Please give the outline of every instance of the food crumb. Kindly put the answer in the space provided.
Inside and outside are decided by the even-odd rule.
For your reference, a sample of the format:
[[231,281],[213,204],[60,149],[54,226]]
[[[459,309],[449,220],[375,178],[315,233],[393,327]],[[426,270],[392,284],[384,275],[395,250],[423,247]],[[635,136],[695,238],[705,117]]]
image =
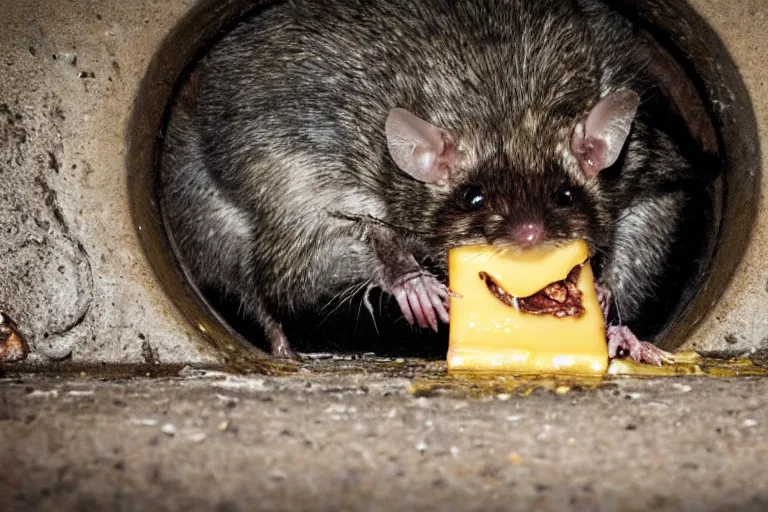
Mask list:
[[200,433],[195,433],[188,436],[188,438],[191,442],[195,443],[199,443],[205,440],[207,437],[206,433],[202,432],[198,432]]
[[690,385],[679,383],[673,383],[673,387],[677,388],[680,392],[685,393],[689,392],[693,389]]
[[91,396],[95,394],[95,390],[70,390],[67,395],[79,397]]
[[128,421],[133,425],[140,426],[155,426],[158,424],[158,420],[149,418],[133,418]]

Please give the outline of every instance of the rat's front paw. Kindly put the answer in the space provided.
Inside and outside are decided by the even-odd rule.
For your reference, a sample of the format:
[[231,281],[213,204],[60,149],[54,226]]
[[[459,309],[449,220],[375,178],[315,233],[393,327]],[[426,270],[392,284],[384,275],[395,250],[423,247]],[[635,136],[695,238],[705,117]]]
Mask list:
[[448,288],[430,273],[420,272],[406,275],[387,290],[395,297],[406,320],[411,324],[415,322],[422,328],[430,327],[437,332],[438,318],[445,323],[449,322],[447,303],[449,294]]
[[641,341],[637,338],[627,326],[620,325],[618,326],[609,326],[607,330],[609,357],[612,359],[622,354],[628,354],[634,362],[652,364],[660,366],[664,363],[670,364],[674,363],[674,355],[659,348],[649,342]]

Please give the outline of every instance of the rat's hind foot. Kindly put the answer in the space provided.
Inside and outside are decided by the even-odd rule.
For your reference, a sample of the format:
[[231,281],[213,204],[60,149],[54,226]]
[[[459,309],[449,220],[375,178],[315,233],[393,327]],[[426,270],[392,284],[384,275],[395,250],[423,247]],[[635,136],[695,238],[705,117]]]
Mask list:
[[[639,363],[645,363],[660,366],[664,363],[674,364],[674,356],[649,342],[642,341],[625,325],[610,325],[607,329],[609,356],[612,359],[622,355],[628,354],[631,359]],[[612,294],[611,289],[596,282],[595,286],[599,303],[606,322],[611,308]]]
[[422,328],[430,327],[437,332],[438,318],[445,323],[449,323],[448,306],[448,300],[449,292],[447,286],[432,275],[424,271],[420,271],[406,276],[394,284],[388,291],[395,297],[406,320],[411,324],[415,322]]
[[271,353],[273,357],[281,359],[298,359],[298,356],[293,351],[280,323],[267,311],[261,300],[252,300],[253,312],[264,329],[264,333],[271,348]]
[[674,355],[659,348],[649,342],[641,341],[637,338],[627,326],[620,325],[618,326],[609,326],[607,330],[609,354],[609,358],[613,359],[622,354],[629,354],[630,358],[636,362],[641,363],[653,364],[659,366],[663,363],[674,364]]
[[271,346],[272,356],[281,359],[298,359],[297,355],[293,351],[287,338],[280,325],[276,323],[269,326],[266,333]]

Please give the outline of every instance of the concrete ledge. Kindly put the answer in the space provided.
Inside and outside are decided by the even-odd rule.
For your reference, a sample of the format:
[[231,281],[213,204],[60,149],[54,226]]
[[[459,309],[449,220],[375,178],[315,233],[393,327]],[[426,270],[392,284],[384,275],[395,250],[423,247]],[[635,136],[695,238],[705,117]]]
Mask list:
[[121,379],[21,375],[1,381],[0,414],[5,442],[0,452],[3,475],[0,486],[5,511],[115,510],[190,511],[297,511],[494,510],[585,511],[765,511],[768,505],[765,483],[768,478],[768,379],[683,379],[618,382],[591,392],[570,392],[565,396],[537,392],[525,398],[501,396],[487,400],[414,397],[407,391],[410,381],[370,372],[343,375],[315,373],[281,378],[185,374],[185,378]]

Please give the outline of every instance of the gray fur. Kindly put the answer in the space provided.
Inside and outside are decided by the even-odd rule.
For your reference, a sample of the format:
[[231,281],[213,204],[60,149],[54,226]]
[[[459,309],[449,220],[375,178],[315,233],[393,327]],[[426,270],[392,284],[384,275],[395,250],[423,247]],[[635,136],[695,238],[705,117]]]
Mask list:
[[[173,236],[196,281],[233,295],[269,329],[281,312],[321,308],[332,298],[372,284],[389,291],[406,274],[423,271],[417,264],[428,257],[444,265],[446,248],[457,244],[505,240],[508,225],[536,215],[546,219],[551,239],[585,238],[606,257],[605,284],[613,290],[618,310],[627,320],[654,294],[677,226],[679,193],[659,190],[650,174],[662,174],[665,184],[689,167],[668,137],[658,133],[640,109],[618,180],[587,181],[567,149],[571,129],[603,95],[629,85],[642,95],[647,84],[631,27],[591,1],[535,0],[292,0],[246,20],[216,44],[200,64],[195,102],[176,105],[170,118],[163,162],[164,204]],[[440,188],[416,182],[396,167],[387,153],[384,124],[390,109],[400,106],[451,133],[463,155],[454,184]],[[494,214],[474,217],[456,210],[455,195],[460,184],[482,182],[496,207]],[[584,203],[571,213],[551,208],[553,190],[562,182],[583,190]]]

